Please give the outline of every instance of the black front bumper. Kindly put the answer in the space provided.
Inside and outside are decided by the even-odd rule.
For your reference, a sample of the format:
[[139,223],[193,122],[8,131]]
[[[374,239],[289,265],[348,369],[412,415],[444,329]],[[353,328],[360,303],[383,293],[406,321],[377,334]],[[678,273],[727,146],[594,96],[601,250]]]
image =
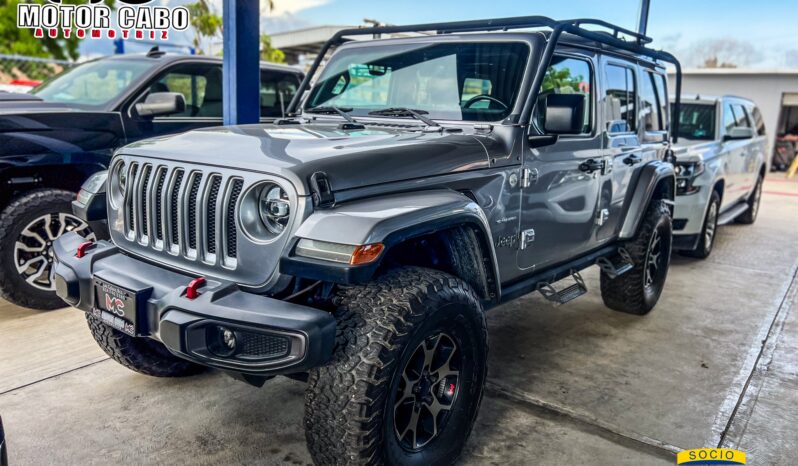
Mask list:
[[[307,371],[326,362],[332,353],[335,338],[336,324],[331,314],[320,310],[242,291],[235,284],[208,278],[198,297],[192,300],[185,296],[186,286],[196,277],[163,268],[125,254],[110,242],[100,241],[81,258],[76,257],[76,249],[84,240],[76,234],[68,233],[54,243],[55,262],[54,278],[58,295],[69,304],[96,316],[108,317],[96,307],[95,282],[109,283],[130,291],[135,295],[136,308],[137,336],[161,341],[173,354],[200,364],[240,373],[263,376]],[[252,341],[248,346],[252,350],[246,356],[234,355],[221,356],[211,348],[210,335],[215,326],[222,326]]]

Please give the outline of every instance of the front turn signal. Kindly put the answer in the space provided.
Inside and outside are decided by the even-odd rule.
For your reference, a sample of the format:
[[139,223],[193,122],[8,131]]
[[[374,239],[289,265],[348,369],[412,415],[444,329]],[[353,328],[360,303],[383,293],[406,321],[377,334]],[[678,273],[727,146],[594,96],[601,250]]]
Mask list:
[[384,249],[384,245],[381,243],[374,243],[376,244],[362,245],[357,247],[353,253],[350,260],[350,265],[361,265],[373,262],[379,258]]

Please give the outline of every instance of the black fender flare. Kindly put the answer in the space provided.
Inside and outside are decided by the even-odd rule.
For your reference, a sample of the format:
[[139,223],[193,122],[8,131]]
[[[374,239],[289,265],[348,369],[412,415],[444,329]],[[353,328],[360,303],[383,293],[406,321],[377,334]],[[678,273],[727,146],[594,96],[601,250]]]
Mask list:
[[662,198],[669,202],[672,210],[675,193],[675,172],[672,164],[658,160],[647,163],[641,168],[636,178],[635,187],[630,199],[626,203],[625,216],[619,235],[620,239],[630,239],[636,234],[651,200],[663,182],[667,188]]
[[301,238],[341,244],[360,245],[384,243],[386,252],[392,247],[413,238],[456,227],[468,227],[475,231],[487,260],[491,275],[498,278],[498,267],[489,224],[487,217],[481,207],[470,198],[456,191],[440,189],[409,193],[394,194],[350,202],[332,208],[314,212],[302,224],[280,261],[280,272],[288,275],[343,284],[362,284],[371,280],[385,255],[385,251],[375,263],[357,266],[296,256],[293,251]]

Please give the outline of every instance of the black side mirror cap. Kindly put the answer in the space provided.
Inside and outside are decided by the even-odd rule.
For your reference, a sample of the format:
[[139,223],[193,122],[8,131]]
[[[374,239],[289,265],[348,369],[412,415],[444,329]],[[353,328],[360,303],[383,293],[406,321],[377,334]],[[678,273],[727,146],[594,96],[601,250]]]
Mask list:
[[547,134],[582,134],[584,127],[585,103],[585,96],[580,94],[548,94],[545,99],[544,122],[544,129]]
[[551,135],[529,135],[528,138],[530,148],[535,148],[547,146],[555,144],[559,140],[559,135],[553,134]]

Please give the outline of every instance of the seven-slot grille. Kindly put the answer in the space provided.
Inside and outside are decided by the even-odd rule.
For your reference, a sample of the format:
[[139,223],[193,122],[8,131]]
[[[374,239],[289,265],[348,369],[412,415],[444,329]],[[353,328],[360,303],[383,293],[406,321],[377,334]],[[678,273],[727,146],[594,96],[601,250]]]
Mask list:
[[179,168],[153,163],[132,162],[127,169],[127,183],[124,206],[125,232],[127,239],[157,250],[162,250],[194,260],[199,259],[206,263],[235,267],[238,250],[238,227],[236,223],[236,205],[242,193],[244,182],[241,178],[223,175],[209,171]]

